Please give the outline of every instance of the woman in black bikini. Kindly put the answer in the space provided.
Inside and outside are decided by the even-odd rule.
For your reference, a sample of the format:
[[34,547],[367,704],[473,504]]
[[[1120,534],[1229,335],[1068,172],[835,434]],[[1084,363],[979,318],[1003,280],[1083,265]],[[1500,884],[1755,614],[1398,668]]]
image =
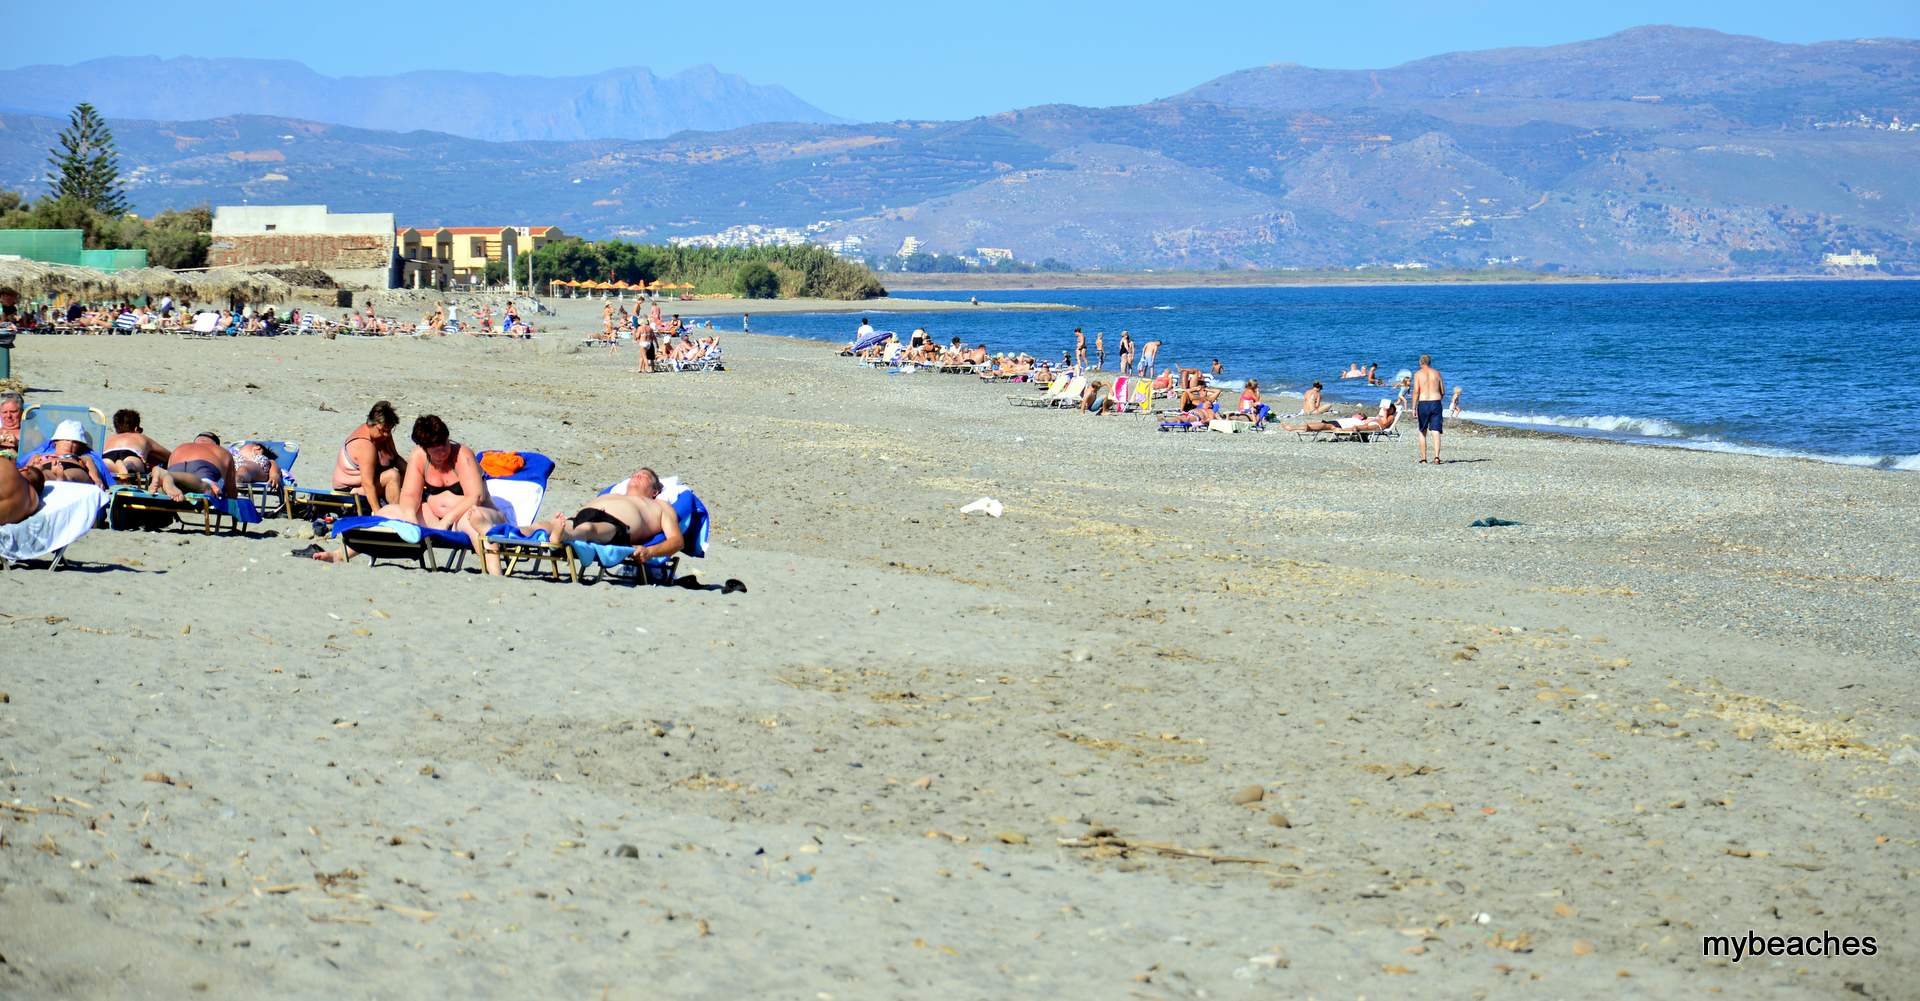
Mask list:
[[[469,446],[451,441],[447,425],[437,416],[425,415],[415,420],[410,436],[416,446],[407,459],[398,503],[386,505],[374,512],[376,516],[411,522],[430,528],[465,532],[483,562],[487,573],[496,575],[500,573],[498,556],[483,545],[487,530],[506,521],[501,512],[492,505],[478,461]],[[337,552],[313,552],[313,558],[331,562],[343,562],[351,557],[351,551],[344,548]]]

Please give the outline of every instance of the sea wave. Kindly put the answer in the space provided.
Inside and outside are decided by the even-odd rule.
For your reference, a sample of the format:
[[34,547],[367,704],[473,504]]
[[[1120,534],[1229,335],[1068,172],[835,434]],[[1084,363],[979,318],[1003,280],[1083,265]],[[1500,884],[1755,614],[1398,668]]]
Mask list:
[[1531,415],[1464,410],[1461,416],[1478,421],[1505,425],[1563,429],[1573,432],[1591,432],[1621,440],[1655,446],[1782,458],[1796,458],[1879,469],[1920,472],[1920,453],[1909,455],[1834,454],[1733,442],[1687,429],[1683,426],[1663,419],[1612,415],[1583,416]]
[[1461,413],[1467,419],[1491,423],[1569,428],[1616,434],[1663,438],[1681,438],[1694,436],[1680,425],[1658,418],[1611,415],[1585,416],[1523,415],[1501,412],[1480,412],[1468,410]]

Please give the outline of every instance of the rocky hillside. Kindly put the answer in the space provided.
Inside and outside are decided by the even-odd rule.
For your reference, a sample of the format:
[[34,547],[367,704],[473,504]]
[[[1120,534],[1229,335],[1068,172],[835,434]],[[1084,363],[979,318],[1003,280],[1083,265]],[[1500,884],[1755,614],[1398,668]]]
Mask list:
[[[1396,262],[1476,268],[1491,260],[1533,269],[1632,274],[1756,274],[1819,271],[1823,253],[1856,247],[1878,254],[1886,270],[1920,273],[1920,170],[1920,44],[1898,39],[1794,46],[1684,29],[1640,29],[1575,46],[1446,55],[1375,73],[1272,67],[1236,73],[1159,102],[1121,108],[1038,107],[960,122],[770,124],[656,140],[487,143],[436,133],[395,133],[264,117],[115,124],[141,210],[196,203],[325,201],[343,210],[393,209],[405,223],[467,224],[502,219],[556,224],[573,233],[662,239],[748,225],[807,227],[818,240],[859,236],[873,253],[892,253],[907,236],[938,252],[1004,246],[1023,259],[1059,258],[1080,267],[1314,267]],[[35,116],[0,116],[0,187],[36,185],[57,121]]]

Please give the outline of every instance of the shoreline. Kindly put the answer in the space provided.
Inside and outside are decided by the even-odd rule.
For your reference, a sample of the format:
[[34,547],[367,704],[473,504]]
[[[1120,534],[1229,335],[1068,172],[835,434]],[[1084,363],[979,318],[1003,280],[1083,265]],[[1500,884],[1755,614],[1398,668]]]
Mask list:
[[1015,275],[969,274],[903,276],[897,284],[887,274],[880,275],[884,285],[903,292],[950,291],[1032,291],[1124,289],[1390,287],[1403,286],[1621,285],[1639,284],[1697,284],[1834,281],[1917,281],[1920,276],[1886,275],[1659,276],[1643,277],[1544,275],[1533,277],[1504,274],[1500,277],[1477,278],[1458,272],[1442,272],[1430,277],[1381,278],[1332,276],[1289,279],[1275,272],[1261,272],[1238,278],[1232,273],[1206,272],[1183,278],[1177,273],[1122,272],[1118,273],[1078,272],[1050,276],[1045,273]]

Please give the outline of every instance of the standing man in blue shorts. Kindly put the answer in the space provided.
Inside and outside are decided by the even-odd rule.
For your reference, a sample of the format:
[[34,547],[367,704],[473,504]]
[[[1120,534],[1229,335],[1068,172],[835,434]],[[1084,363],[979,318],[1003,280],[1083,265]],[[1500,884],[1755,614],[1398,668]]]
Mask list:
[[1420,450],[1420,463],[1426,463],[1429,438],[1432,445],[1432,462],[1439,465],[1444,416],[1445,386],[1443,375],[1431,365],[1431,355],[1423,354],[1419,360],[1419,369],[1413,374],[1412,387],[1418,423]]

